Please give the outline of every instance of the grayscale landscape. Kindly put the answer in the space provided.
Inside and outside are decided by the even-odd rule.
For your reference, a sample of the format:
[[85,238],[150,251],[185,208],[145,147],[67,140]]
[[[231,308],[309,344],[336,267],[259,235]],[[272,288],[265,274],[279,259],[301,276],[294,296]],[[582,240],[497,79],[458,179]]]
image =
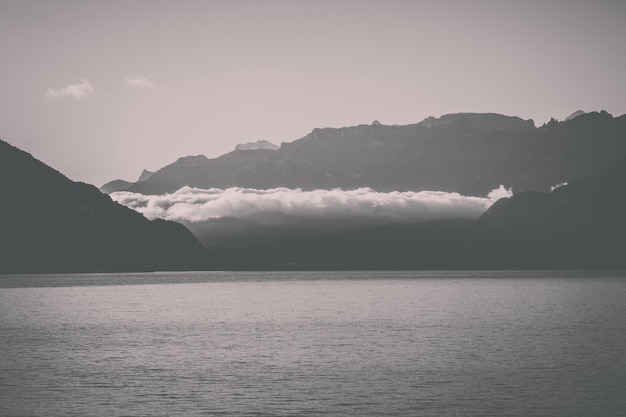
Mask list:
[[626,5],[609,1],[502,2],[486,0],[406,1],[210,0],[102,2],[0,0],[0,54],[4,61],[0,92],[0,416],[284,415],[497,416],[620,416],[626,414],[626,365],[621,354],[626,341],[626,74]]

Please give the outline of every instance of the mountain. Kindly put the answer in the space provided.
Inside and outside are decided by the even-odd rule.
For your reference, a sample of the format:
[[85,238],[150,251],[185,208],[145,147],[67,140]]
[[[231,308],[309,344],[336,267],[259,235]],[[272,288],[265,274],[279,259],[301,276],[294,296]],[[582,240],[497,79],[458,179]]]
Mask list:
[[258,140],[260,141],[245,143],[247,144],[238,144],[235,149],[236,151],[243,150],[258,150],[262,149],[269,150],[275,150],[279,149],[279,146],[265,140]]
[[140,175],[137,181],[138,182],[142,182],[147,180],[155,173],[144,169]]
[[610,224],[622,227],[626,224],[626,156],[609,164],[596,174],[591,176],[554,189],[551,193],[524,192],[507,199],[500,199],[481,216],[481,222],[499,227],[515,227],[537,231],[548,228],[564,225],[570,228],[574,225],[579,229],[611,231],[616,229],[605,227]]
[[581,110],[578,110],[576,111],[568,116],[569,117],[565,118],[565,121],[569,121],[574,119],[575,118],[584,114],[585,114],[585,112]]
[[497,202],[481,216],[480,222],[483,227],[508,235],[510,239],[515,239],[515,246],[531,248],[544,264],[566,264],[572,267],[626,267],[626,174],[626,157],[610,164],[593,176],[556,188],[550,193],[525,192]]
[[31,273],[110,271],[185,270],[206,267],[206,251],[185,227],[177,223],[160,220],[150,221],[138,213],[114,202],[92,185],[72,181],[57,171],[4,141],[0,141],[0,191],[4,197],[0,209],[0,273]]
[[109,194],[115,192],[127,190],[135,183],[120,179],[116,179],[118,180],[113,180],[108,182],[100,187],[99,190],[104,193]]
[[626,267],[626,157],[612,163],[593,175],[560,187],[549,193],[525,192],[499,200],[477,220],[444,220],[415,224],[396,224],[309,238],[292,238],[281,241],[236,248],[214,248],[213,252],[221,269],[407,269],[621,269]]
[[[190,232],[180,224],[160,220],[150,221],[138,213],[119,205],[90,185],[72,181],[19,149],[0,141],[0,191],[5,196],[0,211],[0,273],[42,272],[124,271],[190,269],[471,269],[626,268],[626,157],[618,158],[594,174],[559,187],[548,193],[530,191],[517,193],[512,197],[499,200],[477,220],[455,219],[360,228],[339,233],[301,233],[280,229],[273,240],[261,239],[253,234],[248,246],[212,247],[209,256]],[[244,166],[251,161],[269,157],[277,151],[263,150],[232,151],[219,161],[228,169],[228,163]],[[207,160],[203,155],[180,159],[172,168],[205,166]],[[252,231],[256,233],[272,233],[272,229]],[[563,128],[555,122],[546,129]]]
[[203,155],[189,156],[180,158],[173,163],[157,171],[146,181],[139,183],[135,183],[126,190],[146,194],[161,194],[175,191],[185,186],[204,188],[218,187],[222,188],[242,186],[242,178],[247,178],[245,184],[252,187],[256,184],[262,184],[257,180],[262,180],[264,175],[262,171],[269,163],[270,158],[276,151],[264,149],[256,150],[236,150],[214,159],[209,159]]
[[[122,191],[126,191],[135,183],[124,180],[119,179],[108,182],[100,187],[99,190],[104,193],[109,194],[113,192]],[[144,169],[140,175],[136,182],[139,183],[147,180],[155,173]]]
[[369,187],[379,191],[407,191],[436,190],[458,192],[467,195],[483,195],[503,184],[517,192],[529,190],[548,191],[552,185],[589,176],[606,164],[626,154],[626,115],[616,118],[603,111],[582,114],[568,121],[559,122],[554,119],[542,126],[536,128],[533,121],[491,113],[461,113],[426,119],[420,123],[402,126],[389,126],[378,123],[342,128],[316,128],[309,135],[290,143],[283,143],[279,149],[236,150],[211,160],[203,156],[185,157],[159,170],[147,180],[132,184],[127,190],[147,194],[161,194],[175,191],[183,186],[207,188],[247,187],[261,189],[281,187],[309,189],[320,189]]
[[533,120],[524,120],[518,117],[514,117],[493,113],[457,113],[444,115],[439,118],[429,117],[419,124],[425,127],[437,127],[454,125],[461,126],[463,125],[470,129],[474,128],[484,132],[496,132],[509,133],[513,132],[522,133],[533,131],[535,127]]

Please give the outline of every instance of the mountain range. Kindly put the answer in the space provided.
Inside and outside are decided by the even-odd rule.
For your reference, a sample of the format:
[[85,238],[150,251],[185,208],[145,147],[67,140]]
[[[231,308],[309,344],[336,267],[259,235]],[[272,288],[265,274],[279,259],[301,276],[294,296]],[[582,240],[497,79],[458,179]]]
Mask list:
[[[518,188],[512,197],[500,199],[477,219],[449,219],[419,222],[361,226],[347,230],[324,224],[325,233],[302,233],[303,229],[275,229],[270,223],[261,233],[271,234],[270,241],[243,226],[237,230],[244,237],[231,246],[227,238],[231,225],[224,223],[225,235],[206,250],[185,226],[167,220],[148,220],[142,215],[117,203],[91,185],[73,181],[24,152],[0,140],[0,192],[4,197],[0,209],[0,273],[79,272],[216,269],[220,270],[307,269],[435,269],[626,268],[626,119],[603,112],[576,114],[565,122],[552,121],[537,129],[532,121],[492,114],[457,114],[427,119],[416,125],[402,126],[370,125],[339,129],[317,129],[304,138],[276,149],[260,142],[211,160],[201,155],[182,158],[155,173],[145,172],[127,189],[166,192],[182,186],[295,186],[302,187],[366,185],[385,191],[387,187],[429,188],[440,191],[475,190],[476,194],[501,183]],[[347,175],[358,166],[362,176]],[[312,230],[323,229],[312,223]]]
[[594,175],[559,187],[548,193],[529,191],[498,200],[477,220],[458,219],[442,220],[421,223],[388,225],[322,236],[289,239],[267,244],[235,248],[212,248],[220,269],[341,269],[358,270],[465,269],[613,269],[626,268],[626,169],[626,156],[606,166]]
[[183,157],[155,172],[150,178],[117,188],[108,183],[100,189],[106,192],[125,190],[146,194],[161,194],[173,192],[184,186],[200,188],[219,188],[238,187],[269,189],[278,187],[299,188],[306,190],[320,189],[369,187],[378,191],[406,191],[437,190],[461,193],[467,195],[483,195],[503,184],[517,192],[530,190],[547,192],[553,185],[590,176],[626,152],[626,115],[614,117],[605,111],[586,113],[578,111],[564,121],[553,120],[539,127],[531,120],[491,113],[462,113],[445,115],[439,118],[430,117],[419,123],[401,126],[389,126],[378,123],[342,128],[319,128],[302,138],[275,148],[271,146],[239,145],[236,150],[211,160],[203,155]]
[[161,220],[150,221],[140,214],[116,203],[92,185],[72,181],[57,171],[34,158],[29,154],[0,140],[0,192],[3,197],[0,206],[0,273],[153,271],[158,270],[184,270],[204,268],[207,264],[206,252],[189,230],[177,223]]

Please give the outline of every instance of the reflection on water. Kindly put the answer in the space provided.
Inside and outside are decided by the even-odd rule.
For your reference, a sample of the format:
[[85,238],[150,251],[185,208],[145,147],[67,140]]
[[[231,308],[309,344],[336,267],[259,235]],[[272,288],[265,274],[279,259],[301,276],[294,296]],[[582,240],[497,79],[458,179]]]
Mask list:
[[141,274],[0,277],[0,357],[0,416],[55,415],[247,415],[329,414],[334,415],[521,416],[626,415],[626,360],[622,357],[626,339],[626,280],[623,273],[483,272],[388,272],[298,273],[237,273]]

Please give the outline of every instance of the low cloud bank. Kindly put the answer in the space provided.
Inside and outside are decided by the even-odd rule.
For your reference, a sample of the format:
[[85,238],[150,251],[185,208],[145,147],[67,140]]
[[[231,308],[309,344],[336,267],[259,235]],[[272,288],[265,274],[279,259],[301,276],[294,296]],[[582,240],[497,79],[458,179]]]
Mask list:
[[145,195],[128,192],[118,192],[110,194],[114,200],[143,214],[150,219],[159,218],[180,222],[186,225],[205,246],[245,246],[289,239],[310,237],[370,227],[402,223],[411,223],[450,218],[477,218],[500,197],[510,197],[513,193],[501,186],[485,198],[464,196],[454,193],[428,191],[380,193],[368,188],[304,191],[297,189],[278,188],[266,190],[240,188],[218,189],[200,189],[185,187],[172,194],[160,195]]
[[487,198],[466,196],[455,193],[433,191],[380,193],[368,188],[303,191],[299,189],[278,188],[266,190],[240,188],[216,189],[201,189],[184,187],[172,194],[158,195],[145,195],[128,192],[118,192],[110,194],[112,199],[141,213],[151,219],[158,218],[189,223],[205,222],[214,219],[242,219],[267,225],[284,223],[285,219],[296,220],[350,220],[355,218],[377,220],[376,223],[415,222],[449,218],[477,218],[492,204],[499,198],[512,196],[512,191],[501,186],[490,193]]

